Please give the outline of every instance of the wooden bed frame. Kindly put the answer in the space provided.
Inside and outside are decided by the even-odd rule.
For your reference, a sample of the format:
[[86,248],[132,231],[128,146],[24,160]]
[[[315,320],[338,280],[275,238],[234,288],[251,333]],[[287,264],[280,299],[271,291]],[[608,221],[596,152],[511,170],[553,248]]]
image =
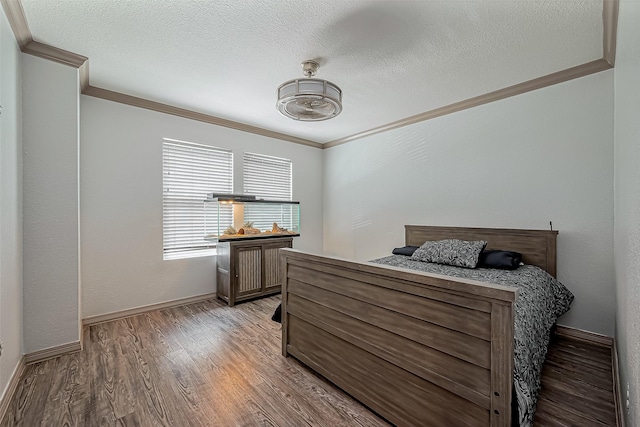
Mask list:
[[[459,425],[482,426],[511,426],[511,409],[513,370],[513,333],[515,288],[420,272],[365,262],[355,262],[335,257],[314,255],[290,249],[281,249],[280,255],[282,286],[283,327],[282,350],[284,356],[293,356],[389,421],[399,426]],[[525,263],[537,265],[556,276],[556,231],[418,226],[406,225],[406,245],[418,246],[427,241],[454,238],[466,240],[487,240],[487,248],[521,251]]]

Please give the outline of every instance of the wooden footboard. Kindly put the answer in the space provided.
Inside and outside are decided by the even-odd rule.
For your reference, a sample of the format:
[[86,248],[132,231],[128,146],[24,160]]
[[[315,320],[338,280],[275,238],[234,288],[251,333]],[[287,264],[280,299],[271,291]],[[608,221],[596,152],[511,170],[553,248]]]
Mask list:
[[283,355],[295,357],[389,421],[399,426],[509,426],[511,422],[514,302],[517,290],[513,288],[371,264],[309,254],[284,248],[280,253],[283,302]]

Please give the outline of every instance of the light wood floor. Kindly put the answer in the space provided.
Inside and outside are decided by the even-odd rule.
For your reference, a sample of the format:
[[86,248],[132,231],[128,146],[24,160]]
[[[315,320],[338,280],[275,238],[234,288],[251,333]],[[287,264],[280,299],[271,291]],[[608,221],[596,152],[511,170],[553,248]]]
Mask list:
[[[149,313],[85,328],[84,351],[28,366],[1,426],[288,426],[389,426],[384,421],[291,358],[283,358],[280,353],[280,326],[269,319],[279,300],[279,296],[240,304],[230,308],[214,300]],[[607,425],[611,420],[608,408],[594,414],[596,418],[584,418],[592,424],[575,424],[554,415],[570,406],[575,414],[587,414],[581,406],[594,403],[566,397],[566,391],[578,387],[590,387],[585,374],[569,383],[563,373],[551,363],[545,370],[541,408],[536,424],[542,426],[579,425]],[[598,389],[608,390],[601,372],[604,368],[598,354],[587,356],[583,347],[562,341],[557,350],[551,349],[554,360],[578,372],[585,372],[572,361],[563,363],[561,356],[577,354],[597,370]],[[560,390],[548,392],[557,384]]]

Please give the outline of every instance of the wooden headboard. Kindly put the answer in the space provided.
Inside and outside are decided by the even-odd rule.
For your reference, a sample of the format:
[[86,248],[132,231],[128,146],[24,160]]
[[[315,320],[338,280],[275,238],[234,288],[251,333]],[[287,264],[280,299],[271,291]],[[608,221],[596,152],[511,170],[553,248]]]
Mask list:
[[409,246],[419,246],[428,241],[448,239],[471,240],[482,240],[487,241],[486,249],[498,249],[515,251],[522,253],[524,263],[538,266],[556,278],[556,242],[558,231],[553,230],[532,230],[510,229],[427,226],[405,225],[405,244]]

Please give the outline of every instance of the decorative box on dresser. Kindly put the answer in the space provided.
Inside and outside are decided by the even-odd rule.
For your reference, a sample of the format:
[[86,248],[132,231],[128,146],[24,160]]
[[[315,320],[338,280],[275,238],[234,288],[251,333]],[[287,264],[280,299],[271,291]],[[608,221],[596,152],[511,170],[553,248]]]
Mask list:
[[283,248],[292,248],[293,237],[276,237],[251,240],[238,240],[219,242],[217,246],[217,296],[227,302],[232,307],[238,302],[248,299],[279,293],[282,288],[278,274],[278,249]]

